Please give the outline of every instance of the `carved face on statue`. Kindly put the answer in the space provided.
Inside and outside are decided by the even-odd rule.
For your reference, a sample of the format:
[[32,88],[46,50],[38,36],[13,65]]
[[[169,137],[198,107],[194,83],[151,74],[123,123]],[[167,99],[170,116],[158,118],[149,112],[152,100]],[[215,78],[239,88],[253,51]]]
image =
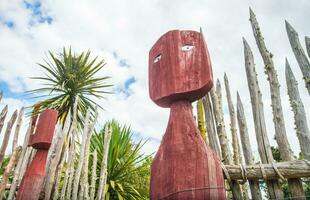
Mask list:
[[153,101],[160,106],[165,107],[170,107],[171,103],[178,100],[185,100],[194,101],[204,96],[213,86],[213,82],[211,64],[207,47],[203,37],[202,33],[194,31],[184,31],[174,30],[166,33],[162,36],[160,38],[151,49],[149,53],[149,84],[150,96]]

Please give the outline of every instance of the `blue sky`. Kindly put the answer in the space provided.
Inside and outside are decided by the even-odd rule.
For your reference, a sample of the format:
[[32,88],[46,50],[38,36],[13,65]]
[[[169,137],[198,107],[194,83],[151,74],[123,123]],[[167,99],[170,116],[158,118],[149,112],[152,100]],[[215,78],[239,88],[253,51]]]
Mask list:
[[[98,56],[106,60],[106,65],[99,75],[112,76],[111,83],[115,85],[113,90],[115,94],[109,95],[107,99],[99,102],[106,110],[100,114],[99,127],[105,121],[113,118],[131,126],[135,133],[136,139],[144,139],[151,138],[143,150],[147,152],[153,152],[157,149],[168,122],[169,109],[160,108],[149,99],[148,88],[148,51],[159,37],[167,31],[174,29],[185,29],[198,30],[202,28],[209,48],[215,79],[219,78],[223,85],[223,76],[225,71],[228,75],[234,101],[237,89],[244,103],[251,138],[255,138],[249,95],[245,75],[242,41],[242,37],[246,38],[253,50],[260,84],[263,94],[268,134],[271,143],[275,145],[270,102],[269,86],[264,73],[262,60],[255,43],[249,21],[249,5],[256,14],[266,41],[267,48],[273,53],[276,67],[281,87],[282,102],[287,126],[288,137],[295,154],[299,153],[299,146],[294,130],[293,117],[288,100],[285,83],[285,57],[287,57],[298,80],[300,92],[305,104],[310,101],[302,82],[302,76],[289,44],[285,30],[284,19],[288,20],[299,33],[300,39],[304,47],[304,37],[310,35],[310,27],[305,25],[310,17],[309,9],[310,1],[306,0],[294,1],[272,0],[251,1],[247,0],[237,0],[230,2],[222,0],[199,0],[195,1],[177,0],[158,0],[146,2],[142,0],[130,1],[116,0],[112,1],[100,0],[26,0],[2,0],[0,4],[0,90],[4,91],[5,97],[0,105],[10,104],[11,109],[31,104],[32,100],[24,97],[24,92],[39,87],[41,83],[29,78],[42,75],[43,71],[38,67],[37,63],[44,63],[44,59],[48,59],[48,50],[56,53],[61,51],[63,47],[71,47],[78,52],[91,50],[93,56]],[[225,113],[226,129],[229,136],[229,120],[226,99],[223,99]],[[251,143],[253,151],[257,152],[257,145],[254,139]],[[305,105],[309,117],[310,105]]]

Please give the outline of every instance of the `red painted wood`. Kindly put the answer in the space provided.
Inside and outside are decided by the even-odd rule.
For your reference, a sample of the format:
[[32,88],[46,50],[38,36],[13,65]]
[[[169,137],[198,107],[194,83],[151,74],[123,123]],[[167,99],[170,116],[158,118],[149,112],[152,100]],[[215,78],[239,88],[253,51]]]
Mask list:
[[44,180],[45,170],[46,165],[45,165],[47,157],[48,151],[44,149],[43,151],[39,149],[36,153],[34,158],[33,159],[33,160],[27,169],[24,175],[21,183],[18,189],[16,200],[38,200],[40,196],[40,194]]
[[195,124],[193,117],[191,103],[187,101],[178,101],[172,104],[171,109],[168,126],[158,151],[152,163],[151,170],[151,182],[150,187],[152,200],[158,200],[162,199],[169,200],[191,200],[216,199],[220,200],[225,199],[224,179],[220,161],[217,156],[203,140],[201,135]]
[[16,200],[38,200],[41,192],[44,180],[46,164],[47,157],[49,148],[51,144],[55,129],[55,124],[56,126],[58,112],[52,109],[48,109],[44,111],[39,115],[38,123],[36,129],[35,134],[30,136],[29,145],[38,150],[37,151],[31,163],[27,169],[24,175],[18,190]]
[[[162,36],[160,38],[151,49],[149,53],[149,90],[151,99],[158,105],[164,107],[169,107],[171,103],[177,100],[185,100],[194,101],[202,97],[210,90],[213,85],[211,64],[207,46],[201,33],[194,31],[183,31],[176,30],[168,32]],[[191,50],[186,51],[186,46],[192,46]]]
[[55,126],[57,119],[58,112],[54,110],[50,109],[47,109],[40,114],[35,132],[36,133],[30,136],[29,145],[37,149],[47,149],[50,147],[55,129]]
[[151,170],[150,196],[152,200],[202,200],[207,199],[222,200],[226,199],[224,185],[224,179],[219,158],[203,140],[201,135],[195,124],[192,112],[191,102],[197,100],[205,95],[213,86],[212,69],[209,55],[206,44],[201,33],[193,31],[184,31],[174,30],[166,33],[157,41],[150,51],[149,56],[149,82],[150,98],[158,105],[162,107],[171,107],[168,126],[158,151],[152,163]]

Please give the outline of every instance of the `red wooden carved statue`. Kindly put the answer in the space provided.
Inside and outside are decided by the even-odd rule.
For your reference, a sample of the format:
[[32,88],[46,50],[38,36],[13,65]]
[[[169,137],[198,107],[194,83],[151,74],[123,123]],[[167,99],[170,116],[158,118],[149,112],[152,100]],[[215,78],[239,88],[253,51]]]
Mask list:
[[[35,132],[35,134],[31,135],[29,141],[29,145],[38,150],[37,151],[31,163],[27,169],[24,175],[21,183],[17,193],[17,200],[38,200],[40,195],[44,180],[46,163],[48,151],[51,144],[54,133],[58,112],[51,109],[47,109],[40,114]],[[34,117],[34,123],[36,121]]]
[[156,104],[162,107],[170,107],[170,116],[167,128],[158,151],[152,163],[151,171],[150,195],[152,200],[181,200],[226,199],[225,195],[224,180],[220,161],[218,157],[204,141],[198,129],[195,124],[193,116],[191,102],[197,100],[205,95],[213,86],[213,82],[211,64],[207,47],[202,34],[195,31],[184,31],[174,30],[166,33],[157,41],[150,51],[149,56],[149,79],[150,97]]

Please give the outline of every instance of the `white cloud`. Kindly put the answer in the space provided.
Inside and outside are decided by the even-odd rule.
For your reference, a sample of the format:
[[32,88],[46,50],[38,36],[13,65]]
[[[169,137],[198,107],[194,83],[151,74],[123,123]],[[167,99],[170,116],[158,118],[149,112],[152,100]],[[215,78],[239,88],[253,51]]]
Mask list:
[[[255,43],[249,21],[248,5],[252,7],[257,16],[268,47],[274,55],[274,60],[280,81],[283,107],[286,119],[288,137],[295,154],[300,150],[293,126],[293,120],[286,94],[286,89],[284,69],[284,57],[288,57],[295,75],[299,81],[299,89],[307,110],[308,118],[310,118],[309,97],[303,85],[301,73],[289,45],[285,30],[284,19],[288,19],[298,31],[302,42],[305,34],[309,34],[310,27],[305,25],[309,16],[308,10],[310,2],[306,0],[295,2],[277,0],[273,1],[259,1],[251,2],[244,0],[239,0],[231,2],[223,1],[180,1],[174,0],[170,1],[160,0],[147,2],[140,0],[135,1],[71,0],[64,1],[58,0],[42,0],[42,14],[52,16],[53,20],[52,24],[40,23],[30,26],[29,22],[33,17],[31,11],[26,9],[23,1],[18,0],[10,1],[0,1],[0,17],[14,21],[16,27],[12,29],[0,24],[1,37],[0,44],[0,80],[7,82],[13,91],[20,91],[37,87],[39,83],[28,78],[43,73],[35,64],[44,60],[48,50],[61,51],[62,47],[71,47],[78,51],[91,49],[94,54],[106,59],[107,65],[100,75],[108,75],[112,76],[111,82],[121,88],[129,78],[134,77],[136,81],[129,86],[133,94],[127,98],[122,93],[108,96],[108,101],[101,101],[107,111],[101,113],[100,119],[102,124],[105,120],[114,118],[123,123],[130,124],[135,131],[141,133],[144,138],[150,137],[160,139],[164,132],[168,121],[169,109],[158,108],[148,97],[148,51],[157,39],[165,32],[172,29],[191,29],[198,30],[202,28],[207,41],[212,60],[214,75],[222,80],[225,71],[229,78],[233,100],[236,101],[236,92],[238,88],[245,107],[251,138],[255,138],[249,95],[245,74],[242,41],[241,37],[245,36],[250,44],[254,53],[265,105],[265,114],[271,143],[275,144],[273,139],[274,131],[271,112],[269,86],[263,71],[263,64]],[[144,150],[148,152],[154,151],[159,143],[154,140]],[[125,59],[130,67],[120,67],[120,59]],[[252,149],[256,151],[256,141],[252,140]],[[229,134],[228,114],[225,118],[227,122],[226,129]],[[113,57],[113,52],[117,52],[119,58]],[[225,106],[227,99],[223,99]]]

